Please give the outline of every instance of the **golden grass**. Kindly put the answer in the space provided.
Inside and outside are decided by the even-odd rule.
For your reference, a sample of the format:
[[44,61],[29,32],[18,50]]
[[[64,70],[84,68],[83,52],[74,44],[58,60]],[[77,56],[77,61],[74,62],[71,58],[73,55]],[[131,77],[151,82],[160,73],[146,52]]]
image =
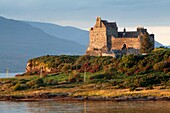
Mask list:
[[87,90],[83,92],[78,92],[74,93],[73,97],[74,96],[97,96],[110,97],[125,96],[154,96],[158,97],[163,96],[170,96],[170,89],[163,90],[157,89],[150,90],[134,91],[129,91],[129,89],[114,89],[112,90],[91,90],[87,91]]
[[48,87],[44,87],[37,89],[33,89],[18,91],[9,91],[11,90],[1,93],[1,95],[30,95],[38,93],[53,93],[51,94],[60,93],[68,93],[70,97],[71,96],[93,96],[108,97],[112,97],[129,96],[153,96],[158,97],[162,96],[166,97],[170,97],[170,88],[165,89],[161,89],[161,86],[154,87],[154,89],[150,90],[145,90],[145,88],[141,88],[141,90],[137,91],[130,91],[130,89],[114,89],[114,87],[110,87],[107,89],[97,89],[93,86],[95,86],[95,84],[91,84],[85,85],[78,85],[72,88],[66,88]]

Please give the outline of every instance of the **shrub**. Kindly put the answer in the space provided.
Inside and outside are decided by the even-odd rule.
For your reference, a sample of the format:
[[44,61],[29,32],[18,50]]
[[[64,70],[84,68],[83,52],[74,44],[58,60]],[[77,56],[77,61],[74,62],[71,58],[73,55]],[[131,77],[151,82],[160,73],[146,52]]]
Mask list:
[[71,68],[71,65],[70,64],[66,64],[62,67],[61,71],[65,73],[68,73]]
[[164,61],[160,62],[159,62],[155,64],[154,63],[153,69],[156,71],[164,71],[162,70],[166,67],[167,63]]
[[71,83],[77,82],[77,79],[74,77],[70,77],[69,80],[70,84]]
[[14,91],[27,89],[27,85],[18,83],[16,85],[12,87],[13,92]]
[[163,72],[166,73],[170,72],[170,68],[165,68],[164,67]]
[[44,84],[47,85],[57,85],[58,83],[58,81],[53,79],[46,79],[48,80],[44,80]]
[[166,83],[167,86],[170,86],[170,81],[169,79]]
[[104,80],[108,79],[111,79],[112,77],[113,76],[109,73],[103,73],[105,74],[100,74],[89,77],[90,80],[97,79],[106,79]]
[[38,88],[42,86],[45,86],[43,79],[39,78],[38,79],[32,80],[26,83],[29,87],[34,88]]
[[133,86],[135,87],[130,87],[130,91],[135,91],[137,87]]
[[153,86],[150,85],[146,87],[146,90],[149,90],[154,89]]
[[83,80],[83,79],[79,73],[75,72],[74,72],[72,76],[70,76],[69,81],[70,82],[72,83],[77,82],[82,82]]

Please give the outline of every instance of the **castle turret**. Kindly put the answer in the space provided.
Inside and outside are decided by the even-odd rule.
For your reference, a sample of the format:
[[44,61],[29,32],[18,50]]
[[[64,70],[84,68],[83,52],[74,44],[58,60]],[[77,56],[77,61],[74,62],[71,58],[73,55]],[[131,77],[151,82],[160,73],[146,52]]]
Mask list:
[[107,35],[106,30],[107,30],[106,25],[107,21],[102,22],[104,21],[99,17],[97,17],[96,22],[96,23],[90,30],[90,35],[89,33],[90,41],[89,46],[86,52],[86,54],[99,56],[101,53],[102,52],[107,52],[108,48],[107,47],[107,37],[106,33]]
[[146,31],[148,30],[143,27],[137,27],[137,32],[139,33],[143,33],[144,34],[145,33],[149,33]]
[[97,16],[96,23],[95,27],[98,28],[102,27],[101,23],[101,19],[102,18],[98,17]]

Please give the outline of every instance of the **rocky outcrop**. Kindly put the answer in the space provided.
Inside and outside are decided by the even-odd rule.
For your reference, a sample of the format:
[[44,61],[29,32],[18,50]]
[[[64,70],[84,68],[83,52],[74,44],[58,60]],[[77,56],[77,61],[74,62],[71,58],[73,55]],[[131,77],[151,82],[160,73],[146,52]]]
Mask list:
[[48,64],[42,63],[35,61],[30,60],[30,61],[27,62],[26,69],[26,73],[33,73],[31,74],[43,72],[49,73],[53,71],[55,69],[48,67]]

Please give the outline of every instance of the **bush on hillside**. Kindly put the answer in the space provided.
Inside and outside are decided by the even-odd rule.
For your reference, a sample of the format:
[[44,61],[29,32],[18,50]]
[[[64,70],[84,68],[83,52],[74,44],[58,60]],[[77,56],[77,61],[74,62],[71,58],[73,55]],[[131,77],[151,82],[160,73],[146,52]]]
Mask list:
[[159,62],[155,64],[154,64],[153,68],[156,72],[157,71],[163,72],[163,69],[167,66],[167,62],[165,61],[161,61],[163,62]]
[[64,65],[61,70],[62,72],[67,73],[71,70],[71,65],[69,64],[64,64]]
[[81,77],[81,75],[79,73],[75,72],[69,77],[69,81],[70,83],[81,82],[83,81],[83,77]]
[[16,85],[12,87],[12,90],[15,91],[20,90],[24,90],[28,88],[29,87],[25,84],[23,84],[17,83]]
[[42,86],[45,86],[44,82],[42,78],[37,78],[39,79],[35,79],[30,81],[25,84],[27,84],[29,88],[34,88],[32,89],[37,88],[38,88]]

